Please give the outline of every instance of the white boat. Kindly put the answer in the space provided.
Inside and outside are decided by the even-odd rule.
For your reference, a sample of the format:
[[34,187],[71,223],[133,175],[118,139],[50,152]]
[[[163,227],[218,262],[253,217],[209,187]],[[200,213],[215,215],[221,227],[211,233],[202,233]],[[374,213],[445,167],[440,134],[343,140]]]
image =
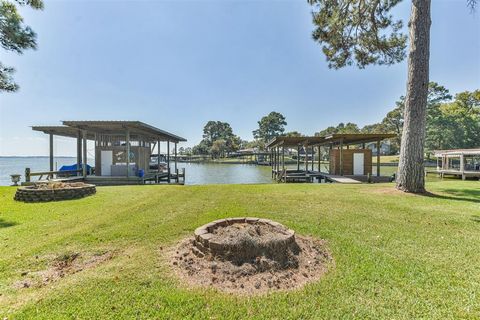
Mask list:
[[158,156],[157,154],[153,154],[150,156],[150,160],[149,165],[150,170],[158,170],[158,166],[160,166],[160,170],[161,172],[165,172],[167,171],[167,167],[168,165],[164,160],[165,157],[162,155],[160,155],[160,161],[158,161]]

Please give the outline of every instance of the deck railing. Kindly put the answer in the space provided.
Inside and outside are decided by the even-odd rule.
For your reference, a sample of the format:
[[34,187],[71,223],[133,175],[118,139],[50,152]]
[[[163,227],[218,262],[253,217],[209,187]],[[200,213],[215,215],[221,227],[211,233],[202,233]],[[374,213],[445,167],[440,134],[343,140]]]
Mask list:
[[31,172],[31,168],[26,168],[25,171],[25,182],[31,182],[31,177],[35,176],[39,176],[38,180],[42,180],[45,175],[47,180],[53,179],[54,177],[58,177],[59,174],[63,176],[68,175],[74,175],[78,173],[82,173],[83,169],[74,170],[56,171],[49,171],[35,172]]

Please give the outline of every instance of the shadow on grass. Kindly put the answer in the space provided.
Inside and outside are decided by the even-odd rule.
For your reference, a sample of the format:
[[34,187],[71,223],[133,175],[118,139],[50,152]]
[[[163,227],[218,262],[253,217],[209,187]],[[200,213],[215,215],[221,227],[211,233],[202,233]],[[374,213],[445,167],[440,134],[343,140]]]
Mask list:
[[448,194],[439,194],[428,192],[425,193],[424,196],[429,197],[447,200],[465,201],[466,202],[480,203],[480,190],[464,189],[447,189],[441,191]]
[[18,224],[16,222],[12,222],[6,221],[5,220],[0,218],[0,228],[5,228],[10,227],[16,225]]
[[480,186],[479,184],[479,189],[448,189],[442,190],[445,192],[454,195],[471,197],[473,198],[480,199]]
[[480,223],[480,216],[476,215],[472,215],[472,216],[471,220],[475,222]]

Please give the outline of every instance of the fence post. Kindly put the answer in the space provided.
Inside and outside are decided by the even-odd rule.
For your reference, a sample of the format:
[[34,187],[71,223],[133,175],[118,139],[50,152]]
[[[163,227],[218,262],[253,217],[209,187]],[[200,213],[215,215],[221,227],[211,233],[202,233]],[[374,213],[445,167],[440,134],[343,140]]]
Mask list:
[[25,180],[26,182],[30,182],[30,168],[26,168],[25,171]]

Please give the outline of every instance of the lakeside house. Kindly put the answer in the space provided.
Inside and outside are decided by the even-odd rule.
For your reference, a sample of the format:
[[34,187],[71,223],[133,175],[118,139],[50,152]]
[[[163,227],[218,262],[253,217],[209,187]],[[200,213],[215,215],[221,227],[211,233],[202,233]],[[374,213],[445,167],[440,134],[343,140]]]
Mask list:
[[[180,178],[184,179],[185,171],[179,172],[177,166],[177,144],[187,140],[174,134],[139,121],[63,121],[61,126],[33,126],[32,129],[49,135],[49,160],[50,172],[33,173],[27,168],[25,174],[27,184],[31,182],[31,176],[42,176],[46,175],[48,179],[73,180],[80,180],[97,185],[140,184],[147,182],[157,183],[174,181],[178,183]],[[53,161],[54,157],[53,148],[54,135],[76,139],[77,162],[71,170],[54,171]],[[166,170],[162,170],[159,162],[155,170],[150,169],[150,160],[155,148],[160,155],[160,146],[164,141],[167,147]],[[95,165],[93,171],[88,170],[87,161],[87,140],[94,141],[95,149]],[[170,158],[171,144],[173,144],[174,159],[173,168],[171,168]],[[160,156],[156,160],[160,162]]]

